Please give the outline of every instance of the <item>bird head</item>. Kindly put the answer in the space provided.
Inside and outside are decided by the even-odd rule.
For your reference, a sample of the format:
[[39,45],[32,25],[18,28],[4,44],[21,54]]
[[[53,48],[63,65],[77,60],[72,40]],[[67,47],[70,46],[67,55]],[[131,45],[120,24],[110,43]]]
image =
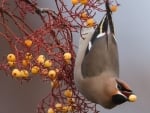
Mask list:
[[117,105],[121,104],[127,101],[132,101],[128,98],[132,95],[133,95],[133,93],[131,89],[127,84],[128,83],[124,83],[126,82],[120,80],[116,80],[117,84],[117,86],[116,84],[117,91],[112,97],[112,102]]

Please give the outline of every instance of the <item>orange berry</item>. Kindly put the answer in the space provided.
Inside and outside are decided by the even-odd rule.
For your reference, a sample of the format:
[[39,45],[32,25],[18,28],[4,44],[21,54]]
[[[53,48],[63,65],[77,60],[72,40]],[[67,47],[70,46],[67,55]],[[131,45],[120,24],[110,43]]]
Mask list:
[[29,63],[29,61],[27,60],[22,60],[22,65],[26,67]]
[[73,93],[71,90],[65,90],[64,93],[65,96],[68,97],[72,97]]
[[88,27],[93,27],[95,24],[95,22],[93,18],[89,18],[91,19],[87,19],[86,23]]
[[13,69],[12,72],[12,76],[17,77],[21,77],[21,73],[19,69]]
[[73,98],[67,98],[67,102],[70,104],[71,104],[75,103],[75,99]]
[[82,17],[80,18],[87,19],[88,15],[87,12],[82,12],[80,16]]
[[31,47],[32,43],[32,40],[28,39],[27,38],[24,42],[24,43],[27,47]]
[[71,53],[67,52],[65,53],[64,54],[64,59],[66,60],[70,60],[72,56]]
[[61,103],[57,103],[56,102],[55,107],[57,110],[61,110],[62,106],[62,104]]
[[15,63],[17,62],[8,61],[8,65],[11,67],[15,66]]
[[39,55],[37,58],[37,62],[41,64],[44,64],[45,60],[45,56],[43,55]]
[[50,70],[48,73],[48,75],[53,81],[56,77],[56,71],[55,70]]
[[48,67],[47,68],[52,66],[52,61],[48,60],[47,59],[44,63],[44,67]]
[[33,66],[31,69],[31,73],[33,74],[37,74],[38,73],[40,68],[37,66]]
[[20,73],[21,73],[21,77],[27,78],[28,76],[29,78],[29,72],[26,70],[21,70]]
[[31,60],[32,58],[32,54],[28,52],[25,54],[25,59],[27,60]]
[[49,108],[48,111],[48,113],[55,113],[55,112],[53,108]]
[[10,54],[7,55],[7,60],[13,62],[17,61],[16,60],[16,56],[15,55],[10,53]]
[[63,106],[62,108],[62,112],[65,113],[69,112],[68,111],[68,106]]
[[80,3],[84,5],[88,3],[88,0],[80,0]]
[[72,106],[68,106],[68,110],[69,112],[73,112],[73,107]]
[[73,5],[77,5],[79,2],[79,0],[71,0],[71,1]]
[[116,5],[112,5],[111,7],[110,5],[110,9],[112,12],[116,12],[118,8],[118,6]]

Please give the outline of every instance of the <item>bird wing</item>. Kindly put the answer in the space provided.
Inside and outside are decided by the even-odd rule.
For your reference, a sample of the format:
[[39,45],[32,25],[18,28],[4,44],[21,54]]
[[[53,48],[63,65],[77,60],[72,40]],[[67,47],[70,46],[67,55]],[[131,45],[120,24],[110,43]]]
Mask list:
[[98,26],[95,30],[89,43],[87,47],[85,55],[88,54],[88,53],[90,50],[92,46],[96,39],[102,37],[100,36],[104,35],[108,28],[108,20],[107,15],[104,15],[104,16],[100,22]]
[[[107,71],[112,71],[114,74],[115,72],[118,77],[119,75],[119,69],[118,52],[117,45],[114,34],[114,29],[112,21],[111,14],[110,12],[107,12],[105,16],[102,19],[99,25],[96,29],[86,50],[86,51],[81,67],[81,69],[83,77],[88,77],[100,75],[102,72]],[[110,32],[111,33],[107,33],[108,31],[108,26],[109,24]]]
[[[88,77],[100,75],[101,73],[108,70],[112,71],[118,75],[119,75],[119,66],[118,55],[117,44],[114,38],[113,34],[110,33],[110,34],[107,35],[107,34],[103,36],[95,41],[92,47],[88,53],[83,60],[81,68],[83,77]],[[108,42],[107,40],[108,38]]]

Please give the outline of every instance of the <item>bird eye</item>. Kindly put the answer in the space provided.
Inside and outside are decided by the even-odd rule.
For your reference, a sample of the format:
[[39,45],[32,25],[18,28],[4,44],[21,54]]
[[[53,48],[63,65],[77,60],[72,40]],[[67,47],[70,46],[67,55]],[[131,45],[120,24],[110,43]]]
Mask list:
[[121,84],[117,84],[117,88],[120,90],[123,90],[124,89]]

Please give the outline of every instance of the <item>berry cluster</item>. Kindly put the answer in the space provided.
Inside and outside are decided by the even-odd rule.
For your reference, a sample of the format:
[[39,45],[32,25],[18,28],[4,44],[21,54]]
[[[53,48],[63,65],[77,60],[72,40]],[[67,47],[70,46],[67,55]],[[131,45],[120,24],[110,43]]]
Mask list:
[[[75,47],[73,43],[73,32],[80,34],[81,29],[84,27],[93,27],[97,24],[94,18],[95,14],[101,12],[105,12],[105,10],[100,7],[106,2],[101,0],[70,0],[72,1],[64,0],[53,0],[57,9],[55,10],[48,8],[40,8],[38,2],[35,0],[14,0],[10,1],[6,0],[0,0],[0,38],[6,40],[10,48],[11,53],[5,54],[2,61],[0,61],[0,70],[4,71],[9,76],[20,81],[32,80],[33,76],[40,76],[42,80],[50,82],[51,87],[50,91],[48,95],[42,99],[37,108],[37,113],[65,113],[70,112],[79,113],[92,112],[97,113],[96,105],[88,101],[80,94],[75,85],[73,78],[73,71],[75,59],[75,54],[74,49]],[[38,17],[34,19],[39,19],[41,23],[39,27],[33,28],[26,20],[27,15],[32,15]],[[110,6],[112,11],[116,11],[118,4],[115,0],[116,5]],[[70,2],[70,6],[65,5],[68,2]],[[14,5],[16,7],[10,7]]]

